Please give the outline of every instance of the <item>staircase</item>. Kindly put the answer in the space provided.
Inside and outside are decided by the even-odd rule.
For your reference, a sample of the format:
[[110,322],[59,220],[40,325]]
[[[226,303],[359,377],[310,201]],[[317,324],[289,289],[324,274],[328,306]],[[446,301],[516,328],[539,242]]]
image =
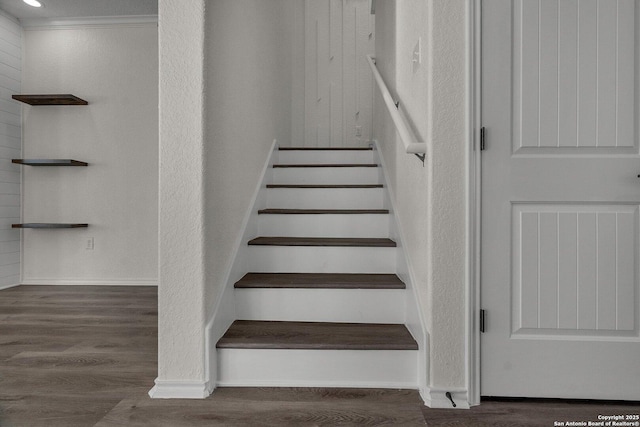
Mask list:
[[248,241],[248,273],[234,285],[236,320],[217,343],[218,386],[241,386],[416,387],[418,345],[405,326],[406,318],[406,286],[396,275],[397,243],[390,238],[390,213],[384,206],[383,179],[371,148],[330,149],[280,148],[272,172],[272,184],[266,185],[266,208],[258,211],[258,236]]

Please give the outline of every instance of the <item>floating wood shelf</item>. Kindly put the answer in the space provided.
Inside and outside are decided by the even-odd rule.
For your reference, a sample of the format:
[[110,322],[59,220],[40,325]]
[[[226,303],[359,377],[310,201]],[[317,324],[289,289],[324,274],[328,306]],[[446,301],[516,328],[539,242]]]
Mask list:
[[88,227],[88,224],[72,223],[24,223],[22,224],[12,224],[12,228],[20,228],[24,229],[28,228],[35,229],[47,229],[80,228],[84,228]]
[[13,95],[12,98],[19,101],[33,106],[48,105],[88,105],[87,101],[70,94],[38,94],[36,95]]
[[80,161],[69,159],[12,159],[12,163],[24,165],[37,166],[88,166],[88,163]]

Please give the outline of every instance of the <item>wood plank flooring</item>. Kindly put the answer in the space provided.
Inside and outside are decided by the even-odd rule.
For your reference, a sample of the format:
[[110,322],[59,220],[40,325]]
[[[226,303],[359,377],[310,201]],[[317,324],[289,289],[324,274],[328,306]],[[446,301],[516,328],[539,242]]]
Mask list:
[[0,291],[0,316],[4,316],[0,326],[0,426],[91,426],[99,421],[127,395],[143,396],[157,375],[157,297],[155,288],[95,287],[56,287],[23,286]]
[[156,289],[151,287],[62,287],[23,286],[0,291],[0,427],[79,427],[152,426],[157,427],[218,426],[424,426],[426,417],[430,426],[552,426],[554,420],[597,420],[597,414],[639,414],[639,405],[571,402],[523,401],[491,401],[467,411],[437,410],[424,407],[416,390],[220,388],[207,400],[151,400],[146,394],[153,384],[157,369],[157,304]]
[[510,427],[514,426],[525,427],[549,427],[561,424],[553,424],[557,421],[567,425],[567,421],[584,422],[586,426],[590,422],[594,423],[600,422],[598,415],[640,415],[640,402],[612,402],[566,401],[550,399],[509,399],[491,400],[483,399],[482,404],[469,410],[455,411],[444,409],[432,409],[422,406],[422,411],[429,427]]

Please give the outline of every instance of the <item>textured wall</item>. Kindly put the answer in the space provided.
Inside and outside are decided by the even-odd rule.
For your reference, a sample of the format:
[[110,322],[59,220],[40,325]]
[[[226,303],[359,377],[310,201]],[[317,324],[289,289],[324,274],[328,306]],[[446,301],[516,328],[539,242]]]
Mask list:
[[288,145],[291,132],[291,57],[293,14],[293,0],[217,0],[207,4],[206,54],[207,58],[207,105],[206,204],[207,236],[207,312],[211,316],[216,301],[226,283],[226,276],[232,262],[237,238],[243,231],[241,227],[274,138],[282,145]]
[[[202,385],[208,380],[204,360],[205,350],[204,329],[226,284],[227,273],[233,260],[235,243],[273,140],[289,143],[291,132],[291,92],[292,0],[219,0],[206,2],[202,0],[159,0],[160,77],[160,276],[159,299],[159,365],[158,384],[184,384],[188,387]],[[169,391],[167,395],[174,397],[181,394]]]
[[[465,172],[464,130],[465,126],[465,4],[463,0],[416,0],[386,1],[376,3],[376,54],[378,65],[392,92],[400,101],[418,136],[429,144],[425,167],[413,156],[405,154],[396,141],[397,135],[379,95],[376,99],[376,124],[373,137],[382,143],[382,151],[396,199],[397,217],[404,232],[406,252],[413,267],[420,299],[430,338],[430,372],[429,385],[434,388],[465,386],[464,344],[465,300],[464,284],[465,258],[464,254]],[[423,63],[416,68],[412,62],[412,54],[418,38],[422,39]]]
[[[68,168],[56,167],[23,167],[23,222],[88,222],[89,229],[61,230],[23,230],[23,283],[113,283],[136,284],[157,283],[157,141],[158,135],[157,96],[157,25],[145,24],[51,27],[47,29],[26,29],[24,33],[23,93],[72,93],[88,101],[89,106],[23,107],[24,138],[23,155],[27,158],[70,158],[89,162],[89,167]],[[95,250],[87,250],[85,240],[94,237]]]
[[20,92],[21,82],[21,73],[22,39],[20,25],[13,19],[0,12],[0,289],[20,283],[20,231],[11,228],[11,224],[20,222],[20,206],[21,202],[20,191],[21,174],[20,167],[11,163],[11,158],[17,158],[21,156],[21,126],[20,105],[11,99],[11,95]]
[[159,0],[160,95],[160,159],[159,258],[160,266],[159,289],[159,366],[158,379],[162,381],[191,381],[205,383],[204,352],[204,329],[205,325],[204,306],[205,269],[204,198],[204,16],[205,0]]
[[465,258],[466,158],[466,92],[465,62],[466,12],[464,0],[437,0],[430,3],[430,40],[427,48],[431,51],[429,72],[431,129],[428,137],[431,147],[427,168],[431,170],[431,187],[429,204],[432,214],[430,225],[431,231],[431,309],[432,313],[431,352],[431,383],[433,387],[465,386],[465,277],[466,263]]

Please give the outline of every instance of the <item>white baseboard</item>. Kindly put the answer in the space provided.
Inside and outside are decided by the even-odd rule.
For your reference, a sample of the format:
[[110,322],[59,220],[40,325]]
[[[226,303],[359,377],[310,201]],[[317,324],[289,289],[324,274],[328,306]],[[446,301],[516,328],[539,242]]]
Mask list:
[[57,286],[158,286],[158,279],[125,279],[103,280],[89,280],[67,279],[23,279],[21,285]]
[[155,385],[148,393],[151,398],[156,399],[203,399],[207,397],[211,394],[212,390],[208,383],[203,381],[170,381],[155,379]]
[[21,285],[19,284],[12,284],[8,285],[0,285],[0,290],[10,289],[11,288],[16,287]]
[[[425,405],[431,408],[445,409],[469,409],[470,407],[468,397],[468,393],[466,389],[459,388],[441,389],[431,388],[428,387],[419,391],[425,403]],[[447,392],[451,393],[451,396],[457,407],[454,408],[450,400],[446,396]]]

